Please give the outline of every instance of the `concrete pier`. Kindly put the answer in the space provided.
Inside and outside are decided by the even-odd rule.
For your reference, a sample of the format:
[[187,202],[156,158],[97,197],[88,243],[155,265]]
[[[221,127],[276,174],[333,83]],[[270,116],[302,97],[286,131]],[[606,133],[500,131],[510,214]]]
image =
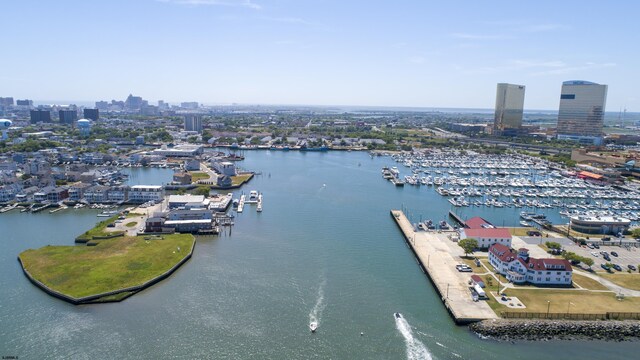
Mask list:
[[435,233],[425,232],[416,232],[411,224],[402,211],[392,209],[391,213],[392,217],[402,232],[407,243],[414,253],[420,265],[438,291],[444,304],[457,324],[466,324],[487,319],[495,319],[499,318],[489,306],[488,304],[481,300],[477,302],[473,302],[469,288],[468,282],[470,274],[457,271],[455,267],[461,261],[452,255],[448,246],[443,242],[448,240],[439,238]]

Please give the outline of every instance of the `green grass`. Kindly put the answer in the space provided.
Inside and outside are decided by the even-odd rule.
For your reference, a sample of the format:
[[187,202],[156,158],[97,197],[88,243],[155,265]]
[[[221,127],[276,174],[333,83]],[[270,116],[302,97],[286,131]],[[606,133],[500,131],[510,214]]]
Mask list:
[[611,274],[607,273],[603,273],[599,275],[608,280],[613,282],[618,285],[626,288],[636,290],[640,290],[640,274],[636,273],[631,273],[631,274],[624,272],[619,273],[613,273]]
[[609,290],[608,288],[595,280],[592,279],[575,273],[573,273],[572,278],[573,282],[581,287],[585,289],[592,290]]
[[124,225],[127,227],[133,227],[137,225],[137,222],[135,221],[131,221],[133,222],[129,222]]
[[210,178],[210,177],[207,173],[203,172],[197,172],[193,171],[195,172],[190,172],[190,173],[192,177],[192,182],[194,183],[198,181],[199,180],[205,180]]
[[96,237],[101,237],[108,236],[116,234],[125,234],[122,231],[118,232],[117,231],[113,232],[107,232],[106,229],[108,224],[113,222],[121,215],[117,214],[114,216],[100,222],[93,228],[87,231],[81,235],[76,238],[79,240],[90,240]]
[[242,184],[247,181],[252,177],[252,174],[240,174],[242,175],[237,175],[232,177],[232,184],[233,186],[237,186]]
[[165,272],[185,257],[190,250],[195,239],[191,234],[174,234],[164,236],[164,240],[148,241],[138,237],[124,237],[100,241],[96,246],[46,246],[39,249],[30,249],[22,252],[19,256],[25,269],[35,278],[50,288],[76,298],[103,293],[142,284]]
[[523,302],[526,307],[525,309],[514,309],[504,306],[500,306],[497,311],[516,311],[539,312],[547,312],[548,301],[550,301],[549,310],[552,313],[585,313],[626,312],[636,312],[640,307],[640,298],[628,297],[619,301],[614,293],[604,292],[589,292],[580,290],[536,289],[506,289],[507,296],[514,296],[519,298]]

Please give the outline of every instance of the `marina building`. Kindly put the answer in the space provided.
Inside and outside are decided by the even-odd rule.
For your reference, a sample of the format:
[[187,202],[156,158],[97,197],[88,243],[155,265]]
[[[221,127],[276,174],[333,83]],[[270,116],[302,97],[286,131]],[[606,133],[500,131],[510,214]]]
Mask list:
[[129,193],[129,197],[128,201],[134,203],[142,203],[150,201],[161,201],[164,197],[164,188],[160,185],[135,185],[130,188]]
[[570,226],[572,230],[588,234],[617,234],[626,232],[630,228],[631,220],[626,218],[610,216],[594,216],[580,215],[570,217]]
[[512,236],[508,229],[504,228],[495,228],[464,228],[460,230],[460,239],[472,238],[477,240],[479,249],[487,249],[496,244],[509,247],[511,246]]
[[153,150],[152,155],[158,155],[166,157],[191,157],[202,154],[203,150],[203,145],[193,145],[181,144],[175,146],[171,148],[164,146],[160,149]]
[[235,166],[233,162],[221,161],[212,161],[212,166],[217,173],[224,176],[235,176],[237,175],[237,171]]
[[193,195],[188,194],[184,195],[169,195],[168,206],[169,209],[188,208],[207,208],[209,204],[208,200],[202,195]]
[[575,80],[573,81],[565,81],[562,86],[557,126],[557,138],[561,140],[571,140],[586,144],[601,145],[603,141],[603,123],[607,92],[607,86],[586,81]]
[[517,252],[509,247],[501,244],[494,244],[489,249],[489,261],[496,271],[505,276],[510,282],[518,284],[528,283],[538,285],[559,285],[570,286],[572,283],[572,268],[569,260],[552,258],[538,259],[529,257],[528,249],[524,248],[519,249]]
[[498,83],[497,86],[496,103],[494,121],[494,129],[499,133],[509,129],[517,129],[521,128],[522,124],[525,88],[525,86],[505,83]]

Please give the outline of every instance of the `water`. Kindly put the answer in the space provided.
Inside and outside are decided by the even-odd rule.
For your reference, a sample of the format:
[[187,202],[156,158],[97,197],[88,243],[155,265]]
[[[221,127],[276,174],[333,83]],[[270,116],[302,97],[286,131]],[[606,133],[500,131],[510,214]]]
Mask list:
[[[442,220],[451,204],[431,190],[407,186],[398,189],[381,178],[380,167],[394,165],[389,158],[370,158],[366,153],[346,152],[313,153],[258,151],[248,153],[241,167],[263,171],[242,190],[257,190],[264,192],[264,211],[258,214],[252,204],[236,217],[234,228],[218,237],[199,237],[193,258],[170,278],[118,304],[74,306],[45,294],[26,280],[15,258],[21,250],[52,244],[73,245],[73,238],[96,223],[98,210],[64,210],[54,214],[27,214],[14,211],[0,215],[0,285],[4,292],[0,302],[0,347],[3,355],[16,355],[23,359],[72,358],[76,359],[119,358],[314,359],[403,359],[412,356],[439,359],[537,359],[543,356],[559,356],[564,359],[628,358],[640,348],[639,343],[557,342],[511,344],[482,340],[463,327],[455,326],[427,278],[420,270],[388,212],[403,205],[419,216]],[[478,214],[497,224],[518,217],[516,209],[478,209]],[[161,170],[148,182],[159,184],[170,181],[171,171]],[[314,311],[320,325],[316,334],[309,333],[309,320]],[[393,312],[401,312],[408,322],[401,327],[394,321]]]

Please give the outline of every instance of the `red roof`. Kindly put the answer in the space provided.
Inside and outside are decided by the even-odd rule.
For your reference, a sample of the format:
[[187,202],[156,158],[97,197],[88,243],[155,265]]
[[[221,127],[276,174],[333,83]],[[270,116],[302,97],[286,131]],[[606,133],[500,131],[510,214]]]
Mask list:
[[469,229],[465,229],[463,230],[466,236],[472,238],[506,238],[511,239],[511,235],[508,229],[504,228],[473,228]]
[[603,175],[601,175],[586,171],[581,171],[579,174],[580,176],[587,177],[600,180],[601,179],[603,178]]
[[477,275],[471,275],[471,278],[474,282],[479,283],[484,281]]
[[548,258],[541,259],[533,258],[528,258],[527,260],[517,257],[517,253],[513,250],[502,244],[494,244],[489,249],[489,251],[499,258],[501,262],[510,262],[516,260],[520,262],[525,268],[538,271],[573,271],[569,261],[564,259]]
[[483,228],[484,226],[483,225],[487,226],[492,226],[492,224],[480,217],[476,216],[471,218],[466,221],[465,222],[465,227],[473,229]]

